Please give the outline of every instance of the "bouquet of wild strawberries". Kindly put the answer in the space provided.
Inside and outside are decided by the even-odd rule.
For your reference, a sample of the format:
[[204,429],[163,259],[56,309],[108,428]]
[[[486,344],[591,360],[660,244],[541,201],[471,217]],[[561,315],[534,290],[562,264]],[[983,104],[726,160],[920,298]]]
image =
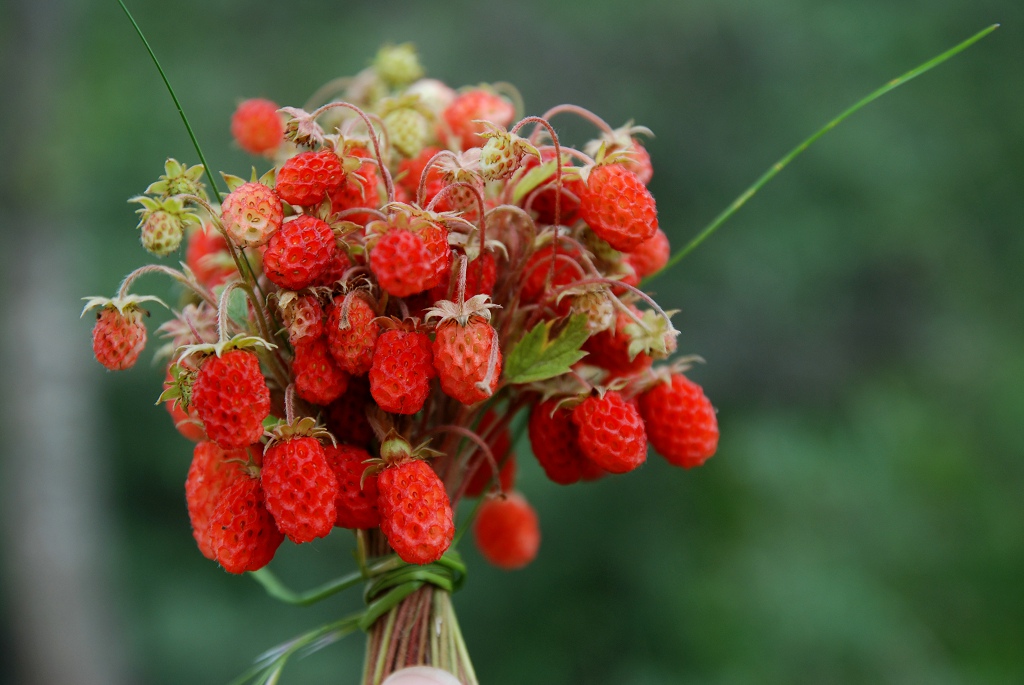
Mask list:
[[[631,124],[615,129],[580,107],[561,105],[540,116],[519,117],[516,94],[507,86],[454,89],[423,75],[410,46],[382,48],[373,66],[353,78],[327,84],[303,110],[249,99],[234,114],[230,129],[242,149],[274,160],[269,172],[249,180],[224,174],[228,195],[200,181],[207,169],[167,160],[165,174],[138,197],[142,245],[160,258],[186,247],[182,269],[149,264],[128,275],[115,298],[88,298],[86,310],[99,309],[92,339],[96,358],[109,369],[132,367],[146,342],[143,305],[160,300],[131,293],[138,276],[161,271],[184,286],[184,300],[160,330],[168,342],[158,353],[169,359],[163,401],[180,432],[196,443],[184,490],[199,551],[231,573],[253,572],[273,595],[303,604],[356,584],[366,584],[367,610],[309,633],[265,655],[249,675],[261,683],[273,679],[289,657],[360,627],[370,634],[363,681],[373,684],[405,664],[433,664],[468,682],[476,681],[448,598],[465,573],[455,549],[455,509],[468,498],[477,500],[458,528],[471,527],[483,558],[504,569],[521,568],[537,555],[540,537],[536,513],[514,486],[516,465],[511,426],[525,423],[534,455],[550,480],[563,485],[631,471],[646,461],[649,444],[671,463],[686,468],[699,465],[715,453],[718,437],[715,413],[700,387],[683,375],[690,358],[657,365],[677,349],[670,315],[639,288],[642,279],[665,267],[670,250],[647,185],[653,171],[639,136],[649,132]],[[338,527],[355,530],[357,571],[306,594],[292,593],[265,568],[286,537],[298,545],[326,536]],[[576,114],[594,123],[598,135],[579,150],[563,145],[548,121],[557,114]]]

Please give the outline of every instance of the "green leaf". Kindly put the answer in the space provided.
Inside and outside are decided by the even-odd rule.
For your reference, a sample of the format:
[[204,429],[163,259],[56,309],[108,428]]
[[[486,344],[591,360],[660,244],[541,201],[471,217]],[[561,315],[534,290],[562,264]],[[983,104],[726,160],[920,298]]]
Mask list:
[[587,354],[580,349],[588,338],[587,319],[586,314],[577,314],[571,318],[566,326],[552,341],[549,337],[553,322],[541,322],[526,334],[507,357],[504,370],[506,381],[512,384],[521,384],[549,379],[569,372],[572,366]]
[[249,318],[248,303],[244,292],[237,288],[230,293],[228,305],[228,315],[231,320],[244,327],[248,326]]

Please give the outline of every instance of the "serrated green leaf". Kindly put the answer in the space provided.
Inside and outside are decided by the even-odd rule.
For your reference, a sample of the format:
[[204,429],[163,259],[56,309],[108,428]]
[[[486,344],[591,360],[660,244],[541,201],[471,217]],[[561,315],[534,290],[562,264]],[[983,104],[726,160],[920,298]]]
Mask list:
[[504,374],[507,382],[513,384],[524,384],[548,379],[570,372],[571,366],[588,354],[580,349],[589,337],[586,314],[578,314],[570,319],[567,325],[553,340],[548,339],[553,322],[542,322],[529,331],[521,340],[507,357],[504,368]]
[[551,160],[527,172],[516,185],[513,194],[513,204],[519,204],[524,197],[540,185],[555,172],[556,166],[556,160]]

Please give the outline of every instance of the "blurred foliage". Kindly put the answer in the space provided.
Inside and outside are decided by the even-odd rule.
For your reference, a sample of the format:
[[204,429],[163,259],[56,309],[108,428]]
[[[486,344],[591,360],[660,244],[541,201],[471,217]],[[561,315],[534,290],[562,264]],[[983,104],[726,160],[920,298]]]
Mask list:
[[[1024,182],[1024,5],[1013,0],[762,0],[499,2],[484,0],[445,3],[185,1],[132,3],[215,168],[243,175],[253,161],[230,144],[227,122],[239,98],[261,96],[297,106],[322,82],[364,68],[383,41],[415,41],[429,73],[453,85],[503,80],[517,84],[532,114],[565,101],[587,106],[617,126],[631,118],[653,129],[654,192],[662,225],[679,246],[785,151],[861,95],[991,23],[1004,28],[960,57],[862,111],[792,165],[726,227],[654,287],[665,308],[679,308],[680,348],[709,360],[694,373],[720,411],[720,454],[699,471],[672,470],[656,457],[637,473],[567,489],[548,483],[521,445],[521,488],[539,510],[545,539],[537,563],[511,576],[487,567],[465,542],[471,577],[455,603],[483,683],[1000,683],[1024,681],[1024,436],[1024,237],[1020,197]],[[191,451],[154,402],[162,372],[143,366],[120,376],[96,368],[109,418],[106,432],[114,482],[120,612],[134,671],[143,683],[226,683],[263,650],[354,608],[358,597],[335,598],[310,610],[279,606],[248,579],[230,577],[197,553],[189,532],[182,487]],[[158,176],[167,155],[194,164],[196,158],[163,85],[115,2],[76,7],[76,29],[66,51],[52,171],[64,189],[59,201],[76,211],[84,295],[112,291],[121,276],[148,259],[136,242],[133,209],[125,201]],[[327,541],[283,548],[274,568],[297,587],[349,571],[349,541],[341,531]],[[363,644],[356,635],[286,671],[285,682],[357,682]],[[555,121],[568,140],[582,145],[590,130],[569,118]]]

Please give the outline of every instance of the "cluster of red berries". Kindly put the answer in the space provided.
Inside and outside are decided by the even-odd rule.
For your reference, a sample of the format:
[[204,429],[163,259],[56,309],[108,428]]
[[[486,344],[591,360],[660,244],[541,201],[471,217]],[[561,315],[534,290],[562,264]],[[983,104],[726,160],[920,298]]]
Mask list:
[[[655,366],[675,352],[677,333],[664,310],[637,286],[667,263],[670,249],[647,185],[653,170],[640,137],[647,129],[629,124],[615,130],[586,110],[568,105],[522,119],[508,88],[480,86],[457,90],[425,77],[408,45],[383,49],[373,66],[349,81],[345,91],[311,112],[254,99],[241,103],[230,124],[239,147],[273,164],[261,178],[223,175],[230,193],[212,202],[202,181],[204,169],[168,160],[163,176],[138,197],[142,245],[156,256],[172,255],[186,242],[184,268],[148,265],[130,275],[114,299],[91,298],[86,309],[100,308],[92,337],[96,358],[110,370],[131,367],[146,341],[142,304],[157,298],[130,295],[135,278],[149,272],[167,273],[185,286],[183,299],[161,331],[167,339],[166,405],[181,433],[197,442],[185,485],[188,509],[199,550],[234,574],[267,565],[285,537],[301,544],[325,536],[335,528],[377,529],[405,562],[423,564],[439,560],[454,539],[453,506],[466,497],[484,497],[473,529],[481,554],[501,568],[518,568],[536,557],[540,536],[536,513],[515,486],[512,420],[524,411],[533,453],[550,480],[563,485],[631,471],[645,462],[649,444],[672,464],[687,468],[701,464],[717,450],[716,414],[700,387],[683,375],[687,360]],[[572,113],[594,122],[600,134],[579,150],[561,144],[548,119]]]

